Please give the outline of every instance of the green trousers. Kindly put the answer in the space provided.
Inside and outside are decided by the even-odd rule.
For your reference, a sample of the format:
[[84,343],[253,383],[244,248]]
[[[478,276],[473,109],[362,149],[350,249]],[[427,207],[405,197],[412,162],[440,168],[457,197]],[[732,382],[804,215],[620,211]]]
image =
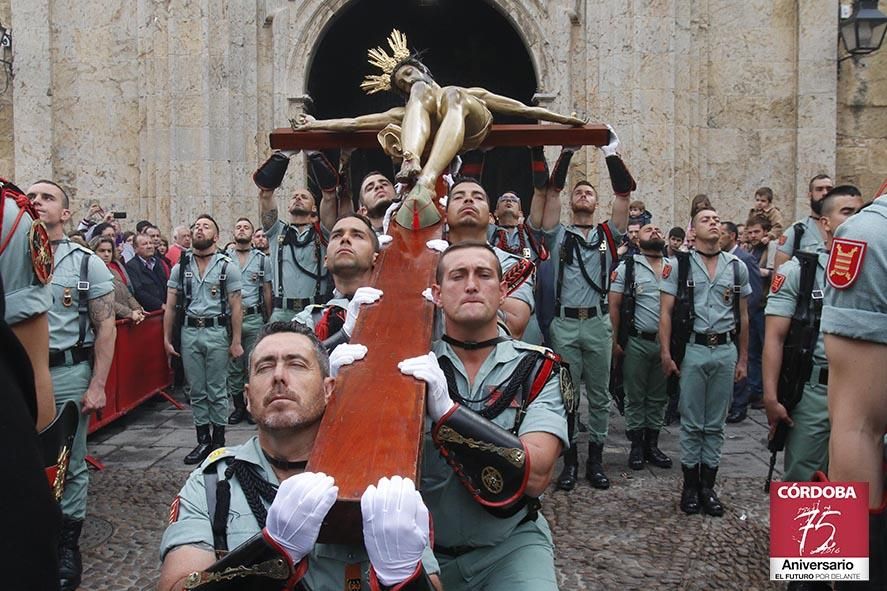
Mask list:
[[536,521],[522,524],[504,541],[494,546],[482,547],[455,558],[439,553],[435,554],[441,569],[440,575],[443,586],[447,591],[554,591],[558,589],[555,572],[553,542],[547,522],[541,515]]
[[623,364],[623,380],[625,395],[625,430],[634,430],[646,428],[658,430],[662,427],[667,399],[666,380],[661,368],[659,343],[645,340],[638,337],[628,337]]
[[[62,513],[68,518],[80,520],[85,519],[89,478],[86,461],[87,449],[86,442],[90,415],[80,413],[78,425],[71,452],[61,505]],[[82,397],[88,388],[92,375],[90,363],[82,362],[75,365],[59,366],[51,368],[51,375],[57,413],[67,400],[75,401],[78,412],[82,410]]]
[[242,394],[244,389],[244,385],[247,381],[249,372],[249,355],[254,347],[259,332],[263,325],[262,315],[258,313],[243,317],[241,336],[241,341],[244,353],[240,358],[234,359],[229,359],[228,366],[227,391],[230,396]]
[[790,413],[794,426],[789,430],[785,448],[783,481],[798,482],[811,481],[814,471],[821,470],[827,473],[828,463],[828,451],[830,432],[830,423],[828,411],[827,386],[809,383],[805,384],[801,400]]
[[549,329],[553,350],[560,355],[569,364],[571,377],[576,391],[584,381],[589,409],[588,425],[590,442],[603,443],[607,435],[608,429],[610,395],[608,391],[610,366],[612,350],[612,331],[609,316],[605,314],[596,317],[582,320],[559,317],[553,319]]
[[726,418],[732,398],[737,351],[733,343],[710,347],[690,342],[687,346],[686,352],[680,371],[680,395],[679,409],[681,417],[680,443],[682,464],[689,466],[702,463],[714,468],[719,465],[723,443]]
[[226,327],[221,326],[207,328],[183,327],[181,335],[181,352],[186,378],[190,386],[190,401],[195,425],[226,425],[228,418],[228,407],[226,386],[230,343]]

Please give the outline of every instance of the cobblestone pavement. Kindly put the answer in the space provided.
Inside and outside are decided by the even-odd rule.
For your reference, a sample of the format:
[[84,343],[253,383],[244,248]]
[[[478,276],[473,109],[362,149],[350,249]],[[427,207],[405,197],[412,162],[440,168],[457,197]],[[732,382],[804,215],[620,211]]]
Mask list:
[[[593,490],[584,480],[571,494],[553,490],[543,498],[543,513],[551,524],[556,546],[556,562],[561,590],[662,589],[758,589],[777,588],[768,579],[768,498],[761,490],[767,467],[764,411],[750,411],[749,419],[737,425],[729,425],[717,488],[727,510],[724,517],[685,516],[678,510],[679,468],[632,471],[626,465],[628,446],[621,417],[613,410],[604,461],[613,486],[607,491]],[[89,452],[104,464],[105,470],[91,473],[88,515],[83,534],[84,573],[82,591],[131,591],[154,589],[159,571],[159,542],[167,520],[168,506],[191,469],[181,462],[196,440],[189,410],[177,411],[159,397],[89,438]],[[664,429],[659,446],[678,463],[677,425]],[[228,444],[238,444],[252,435],[255,427],[245,425],[229,428]],[[580,434],[580,450],[586,450],[584,434]]]

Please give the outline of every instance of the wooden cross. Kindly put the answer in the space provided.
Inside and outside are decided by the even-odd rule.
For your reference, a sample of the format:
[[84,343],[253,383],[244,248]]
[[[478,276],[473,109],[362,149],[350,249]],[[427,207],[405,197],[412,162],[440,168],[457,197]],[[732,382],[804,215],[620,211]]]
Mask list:
[[[319,542],[362,544],[360,497],[369,485],[377,483],[380,477],[398,475],[411,478],[418,486],[425,416],[425,384],[399,372],[397,364],[404,359],[429,353],[433,329],[434,307],[420,293],[432,285],[438,253],[426,248],[426,241],[441,236],[441,223],[414,232],[392,223],[388,230],[394,241],[381,252],[376,264],[372,284],[383,291],[383,298],[362,311],[350,342],[368,345],[366,358],[340,370],[335,391],[327,406],[307,467],[308,471],[323,472],[334,477],[339,490],[338,500],[326,518]],[[584,126],[510,124],[493,126],[481,147],[559,145],[564,146],[607,145],[610,131],[603,125],[591,124]],[[282,128],[270,133],[271,148],[285,150],[351,148],[379,148],[375,131],[348,132],[300,131]]]

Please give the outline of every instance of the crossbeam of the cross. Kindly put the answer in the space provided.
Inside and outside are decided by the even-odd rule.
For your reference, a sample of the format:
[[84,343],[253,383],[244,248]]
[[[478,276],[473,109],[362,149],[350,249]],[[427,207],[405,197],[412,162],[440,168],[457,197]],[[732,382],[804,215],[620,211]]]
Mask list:
[[[415,232],[392,223],[389,232],[394,239],[383,251],[376,264],[373,285],[383,291],[383,298],[361,313],[351,341],[368,346],[367,357],[340,372],[335,393],[329,401],[308,465],[308,470],[333,475],[339,489],[338,500],[327,516],[319,538],[321,542],[362,544],[360,498],[366,488],[384,476],[398,475],[411,478],[418,484],[425,416],[424,385],[412,378],[404,376],[396,369],[399,361],[424,354],[430,350],[434,313],[433,306],[421,296],[421,291],[432,284],[438,254],[425,247],[428,240],[441,237],[440,223]],[[556,125],[493,125],[482,147],[553,145],[606,145],[609,141],[609,130],[604,125],[590,124],[583,127]],[[278,149],[378,148],[375,131],[348,132],[296,131],[286,128],[271,132],[270,147]]]
[[[603,124],[589,124],[579,127],[556,124],[494,124],[480,147],[521,147],[547,145],[575,146],[592,145],[600,146],[609,143],[609,129]],[[344,147],[363,148],[380,148],[376,131],[339,132],[323,131],[294,131],[290,128],[277,128],[270,135],[270,145],[272,149],[289,150],[311,149],[324,150]]]

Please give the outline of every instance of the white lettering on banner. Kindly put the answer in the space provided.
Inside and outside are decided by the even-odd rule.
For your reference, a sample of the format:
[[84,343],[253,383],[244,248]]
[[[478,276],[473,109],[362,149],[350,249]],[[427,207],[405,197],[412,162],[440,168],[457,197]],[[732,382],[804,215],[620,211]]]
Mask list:
[[781,488],[777,491],[777,495],[783,499],[817,499],[821,498],[830,499],[857,499],[855,487],[835,485],[829,486],[808,486],[798,483],[792,483],[791,485]]

